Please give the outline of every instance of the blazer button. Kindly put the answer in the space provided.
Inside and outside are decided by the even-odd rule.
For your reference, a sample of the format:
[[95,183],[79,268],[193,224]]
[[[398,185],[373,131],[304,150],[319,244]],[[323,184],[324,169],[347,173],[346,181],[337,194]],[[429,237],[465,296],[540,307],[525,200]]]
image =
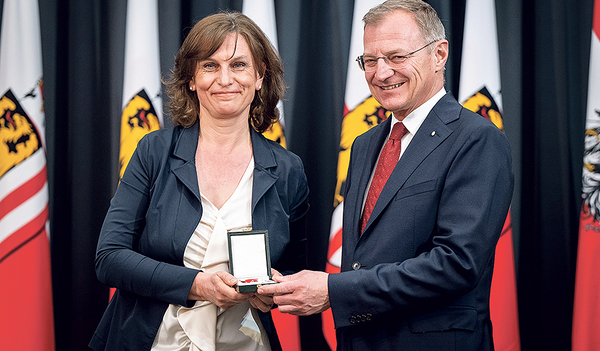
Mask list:
[[360,262],[357,261],[352,264],[352,269],[354,270],[358,270],[362,267],[361,266]]

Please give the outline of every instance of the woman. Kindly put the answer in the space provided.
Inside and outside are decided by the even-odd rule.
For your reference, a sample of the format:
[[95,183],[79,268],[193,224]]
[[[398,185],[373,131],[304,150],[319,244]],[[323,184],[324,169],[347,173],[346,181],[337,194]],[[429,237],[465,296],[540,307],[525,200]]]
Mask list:
[[295,272],[305,268],[305,216],[308,209],[308,189],[301,159],[260,134],[278,120],[276,105],[285,89],[281,59],[260,29],[247,17],[239,13],[220,13],[205,18],[196,24],[182,45],[176,58],[172,80],[167,84],[174,127],[149,134],[140,141],[116,192],[102,228],[97,250],[96,269],[99,280],[117,289],[90,343],[93,350],[281,350],[269,311],[273,306],[272,296],[235,292],[236,278],[228,273],[227,231],[268,229],[270,253],[275,274]]

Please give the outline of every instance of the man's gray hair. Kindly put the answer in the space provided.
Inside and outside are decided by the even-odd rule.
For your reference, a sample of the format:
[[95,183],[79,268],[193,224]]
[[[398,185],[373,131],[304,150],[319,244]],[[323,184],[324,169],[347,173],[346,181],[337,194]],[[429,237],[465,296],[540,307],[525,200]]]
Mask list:
[[376,6],[371,9],[364,15],[363,20],[365,26],[376,26],[389,14],[396,11],[403,11],[412,13],[423,37],[424,42],[427,43],[438,40],[446,39],[445,29],[434,8],[427,3],[421,0],[388,0]]

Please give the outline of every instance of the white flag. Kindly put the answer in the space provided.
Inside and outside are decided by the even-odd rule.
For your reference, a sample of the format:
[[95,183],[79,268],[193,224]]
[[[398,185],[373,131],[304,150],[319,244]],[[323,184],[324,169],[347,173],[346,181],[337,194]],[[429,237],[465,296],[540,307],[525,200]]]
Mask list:
[[121,119],[121,128],[119,165],[121,177],[140,139],[149,132],[160,129],[162,125],[162,105],[160,71],[160,60],[158,22],[158,7],[157,0],[128,0],[127,5],[124,76],[123,89],[123,109]]
[[48,194],[45,147],[41,38],[38,0],[4,0],[0,45],[0,279],[2,283],[0,305],[0,343],[3,350],[54,350],[54,331],[52,290],[48,228]]
[[[275,9],[273,0],[247,0],[243,2],[243,8],[242,12],[258,25],[265,34],[274,47],[278,50],[278,44]],[[277,105],[280,115],[279,122],[274,125],[262,134],[269,139],[279,142],[284,147],[286,147],[285,134],[285,124],[283,103],[281,99]]]
[[502,103],[498,49],[495,10],[494,0],[467,0],[465,16],[464,34],[461,63],[461,70],[458,99],[462,103],[484,87],[489,91],[498,106],[500,114],[502,111]]

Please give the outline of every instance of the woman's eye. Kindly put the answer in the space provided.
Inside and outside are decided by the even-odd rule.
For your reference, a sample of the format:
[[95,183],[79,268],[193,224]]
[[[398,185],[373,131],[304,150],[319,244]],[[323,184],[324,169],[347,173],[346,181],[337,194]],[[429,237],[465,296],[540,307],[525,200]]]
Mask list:
[[236,70],[241,70],[245,69],[247,65],[246,64],[245,62],[235,62],[232,66],[233,69]]
[[211,72],[216,71],[217,67],[214,63],[209,63],[211,62],[203,64],[203,70],[206,71]]

